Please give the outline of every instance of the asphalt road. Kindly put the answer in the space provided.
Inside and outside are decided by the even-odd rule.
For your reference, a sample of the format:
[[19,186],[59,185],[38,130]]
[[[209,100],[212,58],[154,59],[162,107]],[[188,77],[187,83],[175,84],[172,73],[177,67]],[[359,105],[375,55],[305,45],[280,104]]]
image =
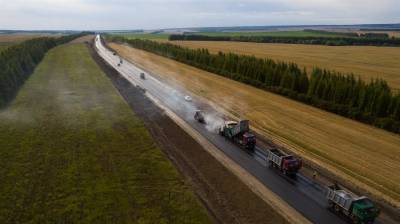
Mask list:
[[[290,178],[282,174],[278,171],[267,167],[264,154],[262,150],[258,149],[254,152],[248,152],[238,147],[217,134],[212,130],[216,127],[208,127],[195,121],[193,117],[195,110],[200,108],[207,114],[213,114],[218,117],[219,113],[210,105],[195,96],[191,95],[192,101],[186,101],[185,96],[190,94],[178,86],[169,86],[157,79],[157,76],[150,73],[127,61],[123,60],[117,55],[105,48],[97,35],[96,40],[96,48],[100,56],[123,76],[134,85],[138,85],[146,90],[146,95],[155,99],[168,108],[189,124],[233,160],[245,169],[271,190],[313,223],[330,224],[335,224],[346,223],[345,219],[336,215],[327,209],[327,201],[325,198],[325,187],[318,185],[311,180],[298,174],[296,178]],[[145,80],[140,77],[140,73],[145,73]],[[382,223],[378,219],[376,223]]]

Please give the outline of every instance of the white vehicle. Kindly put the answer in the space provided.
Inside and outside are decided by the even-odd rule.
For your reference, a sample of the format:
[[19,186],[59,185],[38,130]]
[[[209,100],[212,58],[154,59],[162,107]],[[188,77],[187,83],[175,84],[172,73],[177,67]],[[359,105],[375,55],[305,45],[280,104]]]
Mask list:
[[185,100],[188,102],[191,102],[192,100],[193,99],[189,96],[185,96]]

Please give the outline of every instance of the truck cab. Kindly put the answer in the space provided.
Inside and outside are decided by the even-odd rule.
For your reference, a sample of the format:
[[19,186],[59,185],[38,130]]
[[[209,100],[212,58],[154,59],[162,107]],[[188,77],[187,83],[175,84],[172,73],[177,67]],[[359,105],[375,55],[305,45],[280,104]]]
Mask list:
[[282,161],[283,169],[288,173],[296,173],[302,166],[302,160],[291,155],[290,155],[283,157],[283,163]]
[[353,202],[352,209],[352,213],[351,211],[353,221],[356,223],[373,223],[376,217],[379,215],[380,211],[378,208],[376,208],[372,201],[365,197],[362,197],[357,200]]
[[243,144],[245,145],[247,149],[254,149],[254,148],[256,144],[256,139],[255,135],[249,132],[247,132],[243,134],[242,137]]

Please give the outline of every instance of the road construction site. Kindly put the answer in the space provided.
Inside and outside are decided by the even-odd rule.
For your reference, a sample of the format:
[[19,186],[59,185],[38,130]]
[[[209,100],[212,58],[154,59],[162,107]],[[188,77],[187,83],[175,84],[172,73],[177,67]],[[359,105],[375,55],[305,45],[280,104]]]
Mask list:
[[[296,223],[305,223],[309,222],[318,223],[346,223],[346,218],[335,214],[327,209],[329,201],[325,197],[327,188],[315,181],[298,173],[291,175],[278,171],[284,169],[269,169],[269,158],[272,149],[264,145],[261,149],[258,145],[252,150],[244,149],[220,136],[218,130],[230,117],[225,115],[222,109],[201,97],[195,96],[180,86],[174,86],[165,83],[158,79],[156,74],[152,74],[139,66],[127,61],[114,52],[106,48],[98,36],[96,40],[96,47],[99,55],[133,85],[140,89],[150,99],[160,107],[184,129],[199,141],[209,145],[209,152],[215,157],[225,161],[225,167],[229,167],[243,181],[257,194],[270,204],[276,207],[290,221]],[[194,119],[194,113],[199,110],[203,111],[205,123],[199,122]],[[384,223],[378,219],[376,223]]]

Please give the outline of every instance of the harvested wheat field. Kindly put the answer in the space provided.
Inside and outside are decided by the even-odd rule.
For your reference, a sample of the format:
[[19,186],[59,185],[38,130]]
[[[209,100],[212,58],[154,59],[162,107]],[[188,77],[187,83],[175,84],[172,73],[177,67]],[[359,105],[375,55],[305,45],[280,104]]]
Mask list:
[[392,88],[400,89],[400,48],[396,47],[381,47],[359,46],[324,46],[310,45],[288,44],[255,43],[233,42],[196,41],[170,41],[172,43],[192,48],[208,48],[213,54],[219,51],[226,52],[232,52],[240,54],[253,55],[257,57],[271,58],[277,60],[294,62],[310,71],[315,66],[347,73],[351,72],[360,77],[368,81],[372,78],[382,78],[387,81]]
[[182,86],[188,90],[218,105],[226,112],[250,119],[255,130],[261,134],[290,149],[304,158],[320,166],[328,169],[355,186],[368,191],[396,205],[400,205],[400,144],[400,136],[329,113],[253,87],[182,64],[172,60],[126,46],[127,45],[110,44],[110,46],[127,59],[158,75],[168,82]]
[[0,42],[7,42],[16,43],[40,37],[48,36],[50,35],[31,34],[27,35],[17,34],[0,34]]

